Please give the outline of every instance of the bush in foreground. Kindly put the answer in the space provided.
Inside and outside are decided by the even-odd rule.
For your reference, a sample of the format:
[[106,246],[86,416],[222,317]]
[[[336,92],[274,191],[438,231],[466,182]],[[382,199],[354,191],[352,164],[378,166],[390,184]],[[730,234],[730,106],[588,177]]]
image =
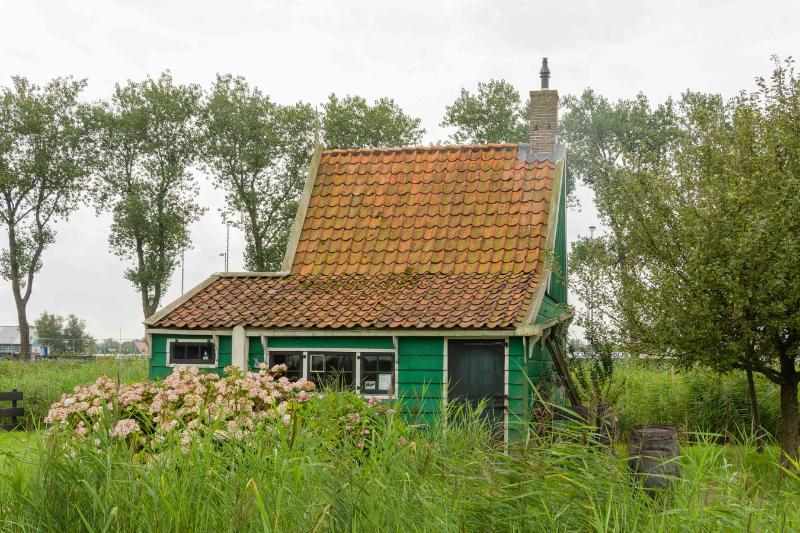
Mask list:
[[314,391],[315,385],[306,379],[293,382],[281,376],[287,367],[278,365],[268,370],[263,363],[257,372],[242,372],[236,367],[225,368],[225,377],[200,371],[196,368],[177,369],[162,382],[143,381],[127,385],[118,383],[106,376],[100,376],[92,386],[75,387],[74,392],[65,394],[52,407],[44,421],[51,425],[50,433],[64,433],[66,439],[87,439],[99,446],[104,438],[124,440],[135,450],[153,451],[171,445],[170,438],[175,436],[184,448],[195,438],[209,435],[215,440],[244,439],[260,428],[271,429],[274,422],[289,424],[295,411],[300,409]]

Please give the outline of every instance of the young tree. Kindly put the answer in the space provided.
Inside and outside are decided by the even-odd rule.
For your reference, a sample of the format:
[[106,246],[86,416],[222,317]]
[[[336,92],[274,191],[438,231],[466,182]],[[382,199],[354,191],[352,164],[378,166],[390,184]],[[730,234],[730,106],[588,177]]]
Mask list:
[[327,148],[356,148],[397,147],[419,144],[426,131],[420,127],[421,120],[406,114],[391,98],[382,98],[369,105],[364,98],[357,96],[347,96],[341,99],[332,93],[323,107],[323,121],[324,141]]
[[93,338],[87,333],[85,321],[72,314],[65,317],[44,311],[36,321],[34,325],[40,344],[47,346],[51,354],[86,353],[91,350],[95,342]]
[[520,94],[511,84],[504,80],[492,80],[488,82],[479,82],[477,92],[474,94],[462,88],[459,97],[446,110],[441,126],[457,129],[450,137],[456,144],[516,143],[527,142],[529,125],[528,104],[523,104]]
[[612,388],[615,378],[614,352],[619,349],[624,339],[621,319],[617,302],[617,296],[620,289],[609,238],[605,236],[579,238],[571,244],[569,259],[569,287],[572,294],[583,304],[577,307],[573,324],[583,328],[585,342],[581,359],[573,361],[576,382],[582,390],[582,395],[589,407],[596,410],[613,403]]
[[27,305],[31,296],[35,274],[42,268],[44,249],[55,241],[55,226],[79,207],[89,171],[85,146],[87,139],[85,124],[81,118],[83,106],[78,103],[78,97],[86,82],[67,79],[56,79],[41,87],[29,83],[26,79],[16,77],[11,87],[3,87],[0,96],[0,195],[2,199],[0,218],[7,231],[8,247],[0,256],[0,274],[11,282],[20,333],[20,358],[30,359],[30,330],[27,315]]
[[96,204],[99,210],[109,210],[113,217],[109,242],[112,251],[121,258],[133,261],[134,265],[127,270],[125,276],[141,295],[143,315],[146,319],[157,310],[182,251],[190,246],[189,227],[205,210],[196,203],[197,185],[188,168],[196,161],[199,139],[197,123],[201,91],[197,85],[179,85],[174,83],[170,74],[166,72],[156,79],[117,85],[112,100],[95,109],[96,185]]
[[310,105],[299,103],[293,106],[281,106],[274,103],[257,89],[252,89],[242,77],[218,76],[202,114],[202,159],[216,186],[225,192],[226,206],[221,212],[225,220],[243,231],[246,237],[245,264],[249,270],[260,271],[275,270],[279,268],[296,209],[296,200],[303,188],[305,172],[313,150],[315,114]]
[[34,322],[34,326],[38,340],[41,345],[47,346],[49,351],[53,353],[61,353],[65,352],[65,345],[63,337],[63,332],[64,322],[63,317],[43,311],[39,318]]
[[91,347],[95,345],[95,339],[88,333],[85,320],[81,319],[73,314],[69,314],[64,321],[63,332],[63,338],[70,352],[85,354],[89,351]]

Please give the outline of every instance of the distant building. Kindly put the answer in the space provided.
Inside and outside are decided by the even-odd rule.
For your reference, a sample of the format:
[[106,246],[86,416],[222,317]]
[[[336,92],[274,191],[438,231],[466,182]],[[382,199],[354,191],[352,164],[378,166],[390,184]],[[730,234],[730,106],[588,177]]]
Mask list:
[[147,342],[139,340],[135,340],[134,343],[137,355],[149,355],[149,346]]
[[[21,342],[19,328],[18,326],[0,326],[0,358],[15,357],[19,355]],[[43,355],[43,348],[40,344],[36,334],[35,328],[30,328],[31,344],[31,352],[38,356]]]

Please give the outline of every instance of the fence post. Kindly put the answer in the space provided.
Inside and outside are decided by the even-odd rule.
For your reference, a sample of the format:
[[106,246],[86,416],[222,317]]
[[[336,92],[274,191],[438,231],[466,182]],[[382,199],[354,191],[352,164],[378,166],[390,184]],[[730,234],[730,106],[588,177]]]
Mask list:
[[[18,416],[14,415],[11,417],[12,425],[15,429],[18,425],[17,421],[17,417]],[[12,408],[17,408],[17,402],[16,398],[13,398],[11,404],[12,402]],[[13,391],[11,392],[15,392],[19,391],[15,388],[11,390]]]

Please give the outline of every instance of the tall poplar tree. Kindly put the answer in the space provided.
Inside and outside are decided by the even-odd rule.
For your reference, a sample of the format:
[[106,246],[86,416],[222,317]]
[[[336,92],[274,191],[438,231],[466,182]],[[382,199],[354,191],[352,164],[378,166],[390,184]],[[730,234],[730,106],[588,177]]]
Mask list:
[[310,105],[301,103],[291,106],[283,106],[273,102],[257,88],[251,88],[243,78],[226,75],[217,78],[202,113],[202,160],[216,187],[224,191],[226,205],[222,212],[223,219],[243,231],[246,240],[245,257],[246,268],[255,271],[277,270],[280,265],[313,149],[315,113]]
[[117,85],[110,101],[102,104],[95,110],[96,186],[96,202],[98,209],[110,211],[113,218],[109,242],[112,252],[133,264],[125,271],[125,276],[140,294],[144,319],[150,316],[158,309],[183,250],[191,245],[189,226],[200,217],[205,209],[196,203],[197,184],[189,168],[196,162],[199,142],[198,115],[202,90],[196,85],[175,84],[168,71],[156,79]]
[[33,84],[17,76],[10,87],[3,87],[0,96],[0,203],[0,220],[6,231],[9,247],[0,254],[0,275],[10,281],[17,313],[20,336],[20,358],[30,358],[30,329],[27,313],[27,306],[33,290],[35,274],[43,267],[43,252],[55,240],[56,226],[80,206],[89,173],[86,150],[87,132],[83,116],[83,106],[79,104],[78,97],[85,85],[85,81],[74,81],[68,78],[54,80],[42,87]]

